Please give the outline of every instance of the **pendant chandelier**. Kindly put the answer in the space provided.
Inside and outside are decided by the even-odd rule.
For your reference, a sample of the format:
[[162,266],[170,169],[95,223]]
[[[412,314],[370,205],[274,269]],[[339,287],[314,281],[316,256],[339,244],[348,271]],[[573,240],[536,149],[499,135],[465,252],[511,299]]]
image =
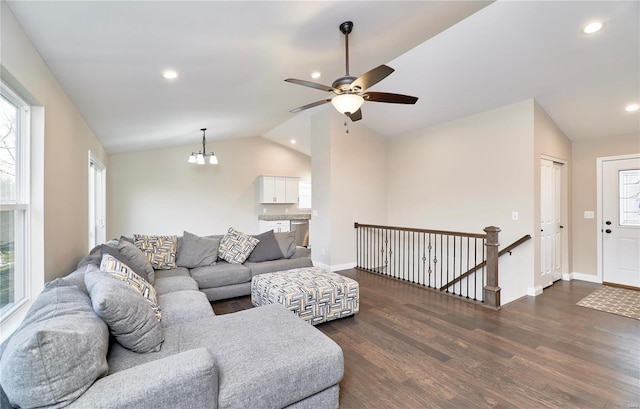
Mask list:
[[192,152],[188,160],[189,163],[193,163],[201,165],[207,163],[207,162],[212,165],[218,165],[218,160],[216,156],[213,152],[209,154],[206,151],[206,141],[205,132],[208,128],[202,128],[201,131],[203,132],[202,139],[202,150],[196,153]]

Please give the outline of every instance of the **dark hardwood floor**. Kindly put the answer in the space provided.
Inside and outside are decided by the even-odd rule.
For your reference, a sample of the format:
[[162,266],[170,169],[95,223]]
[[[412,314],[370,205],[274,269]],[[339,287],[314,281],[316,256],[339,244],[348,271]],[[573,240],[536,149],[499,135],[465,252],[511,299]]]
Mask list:
[[[601,286],[581,281],[557,282],[538,297],[524,297],[495,311],[385,277],[357,270],[339,272],[360,282],[360,311],[356,316],[321,324],[316,327],[343,347],[346,372],[341,383],[340,408],[636,408],[640,408],[640,321],[577,306],[576,302]],[[250,296],[213,303],[215,313],[220,314],[251,308]]]

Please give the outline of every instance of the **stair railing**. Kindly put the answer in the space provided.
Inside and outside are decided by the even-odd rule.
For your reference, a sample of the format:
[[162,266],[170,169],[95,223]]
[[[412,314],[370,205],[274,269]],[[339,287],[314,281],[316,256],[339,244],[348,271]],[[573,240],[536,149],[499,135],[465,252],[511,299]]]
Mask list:
[[452,295],[456,295],[491,308],[500,308],[500,293],[498,269],[498,257],[530,239],[528,234],[501,251],[498,251],[499,243],[498,239],[500,228],[493,226],[486,227],[483,234],[374,225],[355,223],[356,233],[356,268],[385,275]]

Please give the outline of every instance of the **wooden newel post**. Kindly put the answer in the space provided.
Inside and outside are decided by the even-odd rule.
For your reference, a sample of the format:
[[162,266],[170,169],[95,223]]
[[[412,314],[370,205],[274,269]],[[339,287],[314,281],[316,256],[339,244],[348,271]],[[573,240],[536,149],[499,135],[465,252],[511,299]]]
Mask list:
[[500,291],[501,289],[498,284],[498,251],[499,243],[498,236],[501,229],[494,226],[489,226],[484,229],[486,236],[487,260],[486,258],[487,274],[486,284],[484,287],[484,302],[489,306],[496,308],[500,308]]

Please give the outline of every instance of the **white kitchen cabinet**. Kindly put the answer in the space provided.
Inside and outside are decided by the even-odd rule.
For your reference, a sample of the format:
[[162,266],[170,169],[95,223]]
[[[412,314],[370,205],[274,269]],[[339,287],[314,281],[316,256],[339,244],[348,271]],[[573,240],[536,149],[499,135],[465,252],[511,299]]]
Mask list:
[[259,176],[259,199],[260,203],[267,204],[298,203],[299,189],[299,178],[295,177],[269,176]]
[[287,177],[285,180],[285,203],[299,203],[299,178]]
[[290,232],[290,220],[275,220],[271,221],[259,220],[259,229],[260,233],[272,230],[277,233],[278,232]]

